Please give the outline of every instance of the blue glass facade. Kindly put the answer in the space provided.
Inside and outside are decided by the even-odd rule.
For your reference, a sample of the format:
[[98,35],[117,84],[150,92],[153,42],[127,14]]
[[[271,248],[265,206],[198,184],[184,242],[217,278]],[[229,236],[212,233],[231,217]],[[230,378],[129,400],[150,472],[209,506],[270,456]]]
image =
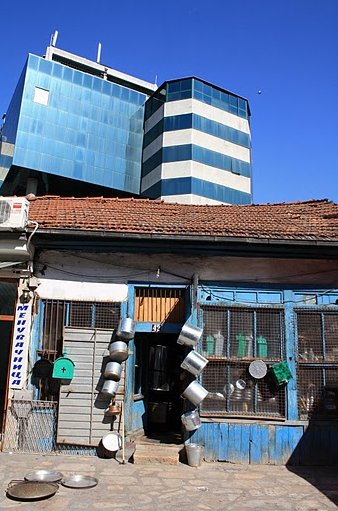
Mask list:
[[[22,194],[33,189],[39,194],[47,193],[83,195],[105,194],[110,195],[141,195],[153,197],[156,190],[165,198],[170,195],[191,194],[226,203],[250,203],[251,179],[249,109],[247,100],[194,77],[166,82],[155,91],[155,85],[49,46],[45,58],[29,55],[7,113],[6,121],[2,128],[2,139],[7,145],[0,153],[0,185],[2,194]],[[165,104],[169,106],[159,111],[159,107]]]
[[170,116],[162,119],[151,129],[144,135],[144,147],[146,147],[159,136],[165,132],[192,128],[202,132],[242,146],[250,149],[250,135],[241,131],[203,117],[196,114],[181,114],[183,115]]
[[[147,95],[128,88],[71,68],[56,62],[30,55],[27,62],[24,78],[24,86],[19,95],[14,97],[12,103],[12,111],[16,110],[17,115],[8,115],[4,126],[3,135],[11,134],[11,139],[16,131],[13,164],[17,166],[99,185],[138,194],[140,185],[143,132],[144,106]],[[42,104],[33,100],[37,90],[43,92],[48,104]]]
[[162,163],[189,160],[196,161],[220,169],[230,171],[236,174],[248,177],[251,177],[251,167],[250,163],[198,146],[191,144],[185,144],[183,145],[164,147],[150,157],[143,165],[143,176],[145,176]]
[[221,89],[196,78],[188,78],[181,80],[176,80],[168,82],[147,102],[145,117],[147,119],[162,105],[164,101],[169,102],[192,98],[238,116],[245,119],[249,119],[250,113],[247,100],[229,92]]
[[160,196],[183,195],[187,195],[191,194],[196,195],[217,201],[229,204],[250,204],[251,200],[251,194],[236,190],[229,187],[218,185],[218,184],[191,177],[182,178],[164,179],[154,185],[147,190],[147,196],[151,198],[157,198]]
[[[144,155],[142,170],[142,191],[144,195],[165,200],[173,196],[176,202],[184,194],[184,202],[189,201],[188,195],[192,201],[211,203],[220,202],[246,204],[251,203],[251,159],[250,155],[251,143],[249,120],[250,113],[247,100],[229,92],[195,78],[176,80],[164,83],[149,99],[146,104],[145,116]],[[177,165],[178,162],[191,162],[191,165]],[[211,172],[212,167],[216,172]],[[200,200],[193,197],[199,196]]]

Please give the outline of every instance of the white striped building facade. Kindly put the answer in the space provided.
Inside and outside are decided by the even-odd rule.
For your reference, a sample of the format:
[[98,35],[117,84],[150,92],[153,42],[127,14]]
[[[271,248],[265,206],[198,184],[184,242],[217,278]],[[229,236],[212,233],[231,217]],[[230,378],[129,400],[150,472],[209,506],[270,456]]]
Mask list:
[[164,83],[146,102],[142,167],[141,194],[146,197],[162,199],[166,201],[193,204],[250,204],[252,200],[251,185],[251,142],[249,118],[250,114],[247,100],[196,78],[189,78]]

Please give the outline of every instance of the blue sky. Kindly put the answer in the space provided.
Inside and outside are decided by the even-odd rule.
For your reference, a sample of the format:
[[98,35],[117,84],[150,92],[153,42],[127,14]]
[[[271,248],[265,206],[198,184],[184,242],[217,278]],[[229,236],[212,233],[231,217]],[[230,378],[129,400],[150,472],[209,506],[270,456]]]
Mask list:
[[5,112],[28,53],[43,55],[53,32],[58,29],[57,47],[95,61],[98,42],[102,44],[101,63],[154,83],[156,75],[158,84],[168,79],[195,75],[245,97],[250,101],[251,112],[253,175],[253,195],[255,203],[280,202],[325,198],[338,202],[338,0],[332,0],[173,0],[166,2],[147,0],[118,1],[114,0],[43,2],[39,0],[31,2],[2,2],[0,13],[2,24],[2,49],[0,53],[0,113]]

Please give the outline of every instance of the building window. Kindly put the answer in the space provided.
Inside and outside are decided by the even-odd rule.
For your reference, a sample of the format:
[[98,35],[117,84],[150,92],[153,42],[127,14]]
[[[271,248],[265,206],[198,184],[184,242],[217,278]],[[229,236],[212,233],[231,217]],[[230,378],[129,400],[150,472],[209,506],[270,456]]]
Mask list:
[[49,94],[49,90],[44,89],[39,87],[35,87],[33,101],[36,103],[47,106],[48,104]]
[[[285,389],[277,387],[269,368],[273,364],[282,360],[285,356],[284,311],[279,308],[250,308],[219,306],[201,306],[200,313],[200,318],[203,325],[203,338],[198,350],[209,360],[201,376],[201,383],[210,393],[201,405],[201,415],[208,416],[259,416],[263,418],[285,417]],[[249,372],[249,364],[256,360],[264,360],[268,371],[264,378],[254,379]]]
[[185,319],[185,304],[186,288],[166,288],[144,287],[135,288],[135,310],[134,319],[141,322],[160,323],[168,322],[169,323],[183,323]]
[[298,350],[298,389],[299,415],[301,419],[307,419],[313,417],[320,417],[338,419],[338,313],[329,311],[297,310],[296,315]]

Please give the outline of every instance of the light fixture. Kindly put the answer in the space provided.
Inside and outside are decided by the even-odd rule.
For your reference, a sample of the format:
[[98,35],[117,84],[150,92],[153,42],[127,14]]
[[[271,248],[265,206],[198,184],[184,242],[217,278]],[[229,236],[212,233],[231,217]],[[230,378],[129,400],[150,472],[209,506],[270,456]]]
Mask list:
[[30,289],[28,288],[24,288],[20,296],[20,302],[23,303],[28,303],[30,301],[31,297]]

